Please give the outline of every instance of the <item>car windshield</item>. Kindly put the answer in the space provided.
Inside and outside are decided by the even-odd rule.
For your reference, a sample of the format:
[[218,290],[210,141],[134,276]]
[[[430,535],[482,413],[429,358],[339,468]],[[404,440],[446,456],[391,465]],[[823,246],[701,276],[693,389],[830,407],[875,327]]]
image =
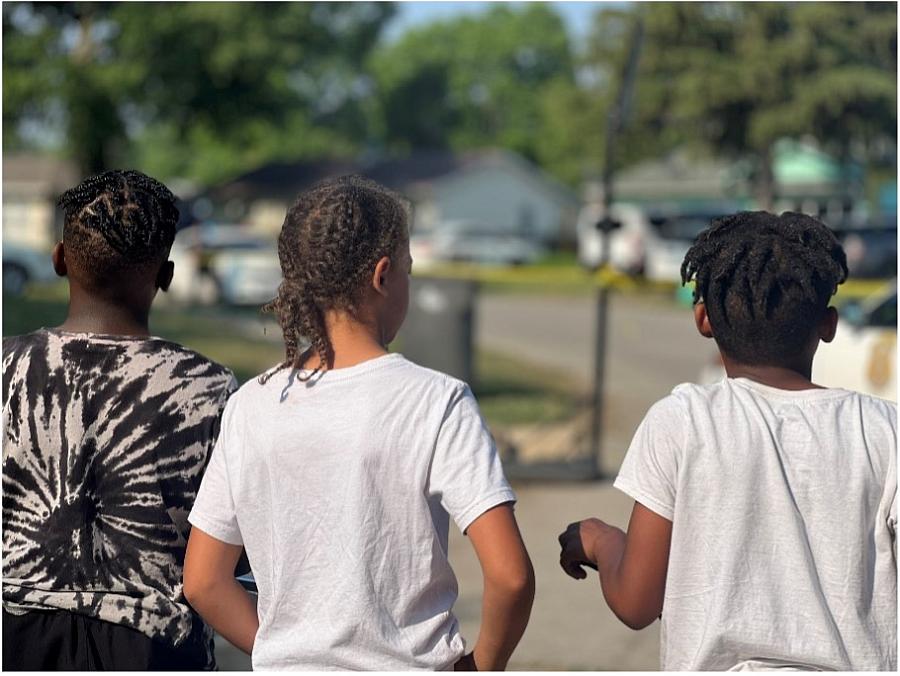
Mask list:
[[225,249],[254,250],[269,248],[266,242],[259,240],[244,240],[242,241],[235,241],[215,243],[208,245],[208,249],[223,250]]
[[649,220],[661,238],[675,240],[693,241],[699,233],[709,225],[711,217],[696,215],[677,215],[673,216],[654,216]]
[[177,232],[176,242],[179,246],[192,249],[198,247],[208,250],[253,250],[271,248],[271,243],[237,226],[193,226]]

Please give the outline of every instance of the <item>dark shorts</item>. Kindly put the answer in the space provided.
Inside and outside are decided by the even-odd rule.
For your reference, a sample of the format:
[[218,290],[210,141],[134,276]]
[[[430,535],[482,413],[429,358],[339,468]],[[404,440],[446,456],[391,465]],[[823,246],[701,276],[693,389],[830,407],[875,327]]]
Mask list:
[[66,670],[71,671],[100,670],[197,670],[208,669],[207,652],[202,644],[190,637],[182,646],[177,647],[149,637],[133,629],[93,618],[60,610],[30,611],[20,616],[3,609],[3,670],[14,671]]

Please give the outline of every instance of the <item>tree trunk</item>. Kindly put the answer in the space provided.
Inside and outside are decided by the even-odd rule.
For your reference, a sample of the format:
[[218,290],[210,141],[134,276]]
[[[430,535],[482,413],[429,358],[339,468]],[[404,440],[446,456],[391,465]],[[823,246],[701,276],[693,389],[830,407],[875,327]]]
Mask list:
[[68,132],[73,156],[83,176],[95,175],[108,168],[109,148],[119,131],[120,123],[114,102],[99,88],[91,75],[91,69],[95,67],[96,46],[92,36],[94,22],[90,11],[85,10],[78,16],[79,38],[70,56],[70,71],[68,77]]

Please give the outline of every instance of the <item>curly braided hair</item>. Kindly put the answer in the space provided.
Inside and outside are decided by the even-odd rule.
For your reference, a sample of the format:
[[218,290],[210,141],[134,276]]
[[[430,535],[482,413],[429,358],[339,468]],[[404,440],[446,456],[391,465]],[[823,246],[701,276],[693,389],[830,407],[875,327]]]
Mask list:
[[68,257],[73,255],[83,263],[85,269],[99,279],[128,268],[139,267],[158,262],[166,257],[174,239],[179,214],[175,197],[164,185],[140,172],[132,170],[112,170],[93,176],[62,194],[58,201],[65,214],[63,236]]
[[749,365],[780,365],[802,352],[822,318],[830,298],[848,275],[846,256],[838,240],[825,224],[814,218],[800,213],[785,212],[778,216],[762,211],[738,213],[713,220],[709,228],[701,233],[686,255],[681,268],[682,284],[695,280],[694,302],[704,302],[719,348],[730,357]]
[[355,313],[360,294],[378,261],[387,255],[393,261],[401,243],[408,237],[408,218],[406,205],[402,198],[375,182],[356,174],[322,181],[302,193],[288,211],[278,241],[278,250],[283,279],[275,299],[262,309],[276,314],[283,332],[287,359],[278,368],[300,369],[310,354],[318,354],[320,365],[310,373],[300,376],[301,380],[308,380],[333,361],[333,350],[324,321],[327,310],[340,309]]

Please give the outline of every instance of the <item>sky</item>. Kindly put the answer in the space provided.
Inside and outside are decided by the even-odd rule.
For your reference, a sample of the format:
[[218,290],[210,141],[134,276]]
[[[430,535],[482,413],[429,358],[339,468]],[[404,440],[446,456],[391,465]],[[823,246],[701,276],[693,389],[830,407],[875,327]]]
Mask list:
[[[520,2],[496,3],[480,1],[462,2],[426,2],[397,2],[397,14],[387,29],[387,35],[390,40],[397,37],[410,27],[467,14],[477,14],[483,12],[492,4],[520,5],[525,3]],[[628,4],[623,2],[579,2],[564,1],[550,3],[563,18],[570,34],[575,41],[579,42],[586,37],[590,28],[591,17],[602,6]]]

